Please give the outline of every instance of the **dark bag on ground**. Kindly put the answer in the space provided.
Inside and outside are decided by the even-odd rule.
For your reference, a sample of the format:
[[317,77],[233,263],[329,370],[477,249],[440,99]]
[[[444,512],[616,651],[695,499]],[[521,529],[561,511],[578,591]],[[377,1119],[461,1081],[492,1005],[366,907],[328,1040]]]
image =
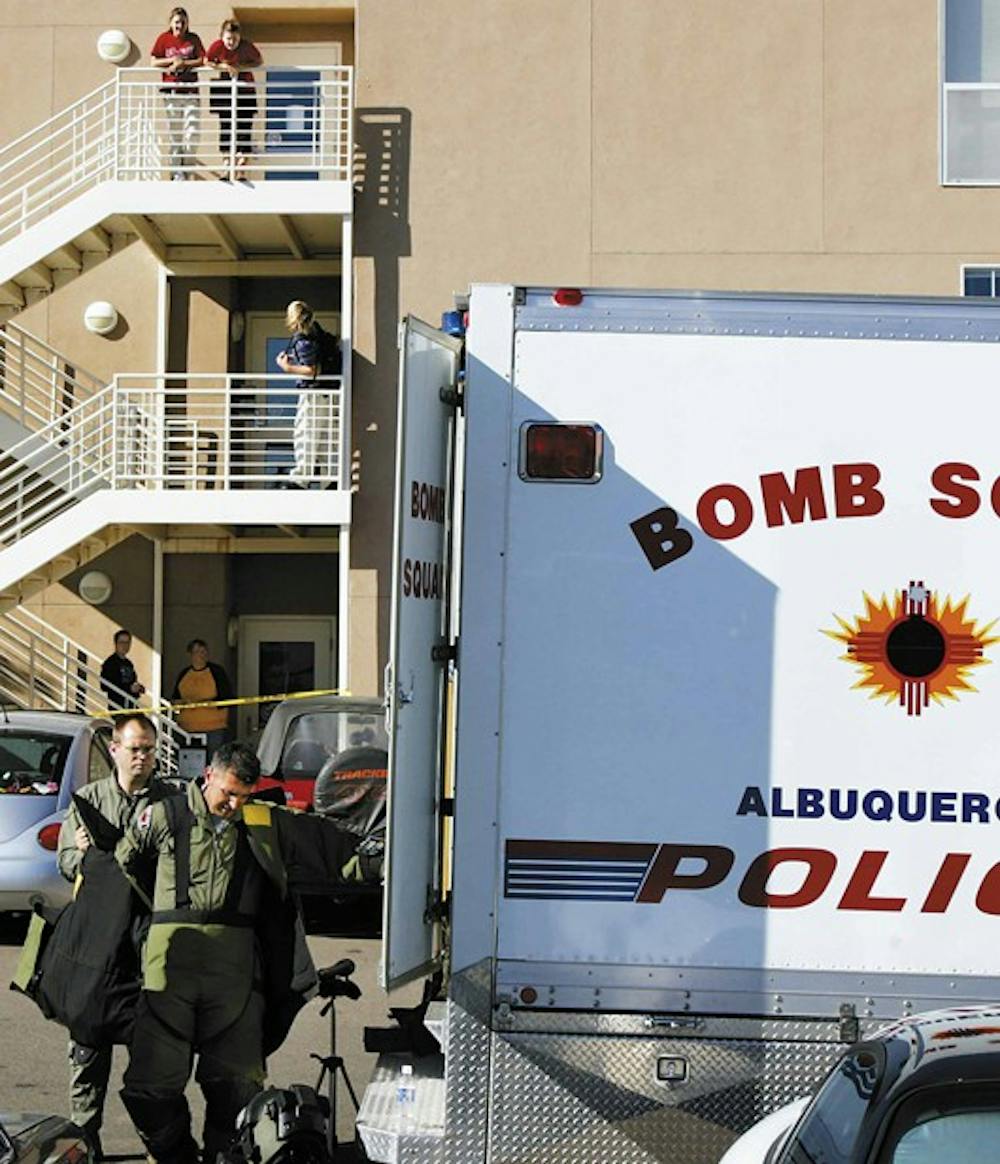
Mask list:
[[330,1159],[326,1145],[326,1131],[329,1109],[328,1102],[307,1085],[294,1085],[288,1089],[268,1088],[254,1097],[238,1115],[235,1135],[231,1146],[220,1158],[220,1164],[327,1164]]

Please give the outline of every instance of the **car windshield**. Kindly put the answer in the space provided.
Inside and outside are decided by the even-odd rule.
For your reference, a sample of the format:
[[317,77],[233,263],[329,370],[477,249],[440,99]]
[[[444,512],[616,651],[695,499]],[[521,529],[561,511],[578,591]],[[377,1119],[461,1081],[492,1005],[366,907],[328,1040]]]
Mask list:
[[71,737],[22,729],[9,728],[0,732],[0,795],[57,796],[60,784]]
[[388,742],[381,715],[346,710],[342,711],[329,710],[304,713],[289,723],[283,744],[280,766],[281,775],[288,779],[314,779],[327,760],[348,748],[367,746],[388,749]]

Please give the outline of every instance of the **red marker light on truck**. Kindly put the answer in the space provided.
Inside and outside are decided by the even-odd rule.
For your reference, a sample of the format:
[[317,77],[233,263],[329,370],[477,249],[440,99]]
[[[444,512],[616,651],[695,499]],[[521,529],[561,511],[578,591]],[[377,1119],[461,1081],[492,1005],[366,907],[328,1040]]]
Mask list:
[[528,423],[522,426],[521,441],[520,475],[524,480],[590,482],[599,481],[602,471],[602,432],[598,426],[582,424]]
[[58,846],[58,839],[61,825],[57,823],[53,823],[45,826],[37,833],[37,841],[42,848],[51,851],[55,851]]
[[562,307],[571,306],[577,306],[581,304],[583,299],[583,294],[581,290],[574,288],[560,288],[555,291],[552,297],[555,304]]

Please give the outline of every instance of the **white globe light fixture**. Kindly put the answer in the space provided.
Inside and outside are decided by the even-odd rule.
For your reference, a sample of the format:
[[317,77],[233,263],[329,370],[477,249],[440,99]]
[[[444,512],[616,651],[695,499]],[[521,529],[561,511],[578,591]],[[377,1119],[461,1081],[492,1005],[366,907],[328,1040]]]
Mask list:
[[111,64],[120,64],[126,60],[132,50],[132,43],[128,35],[120,29],[110,29],[101,33],[97,41],[97,51],[101,59]]
[[78,593],[85,602],[92,605],[100,605],[104,603],[110,598],[113,588],[111,580],[107,574],[97,570],[88,572],[79,579],[78,586]]
[[119,320],[119,315],[114,305],[106,301],[94,301],[87,306],[84,312],[84,325],[91,333],[99,335],[107,335],[115,329]]

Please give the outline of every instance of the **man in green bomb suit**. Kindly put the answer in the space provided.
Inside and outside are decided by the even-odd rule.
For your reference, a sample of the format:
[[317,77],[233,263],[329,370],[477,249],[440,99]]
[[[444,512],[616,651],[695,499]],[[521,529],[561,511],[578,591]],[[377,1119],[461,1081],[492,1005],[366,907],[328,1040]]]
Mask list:
[[145,953],[144,978],[122,1098],[148,1151],[158,1164],[191,1164],[199,1158],[184,1092],[195,1053],[199,1057],[195,1076],[206,1098],[202,1159],[211,1164],[230,1141],[238,1112],[264,1085],[266,1055],[281,1044],[295,1014],[314,989],[316,980],[291,890],[330,889],[353,854],[357,839],[338,830],[332,821],[249,800],[260,777],[258,757],[243,744],[228,743],[216,750],[203,782],[192,781],[185,796],[149,806],[135,820],[116,849],[117,860],[137,891],[151,903],[152,915]]

